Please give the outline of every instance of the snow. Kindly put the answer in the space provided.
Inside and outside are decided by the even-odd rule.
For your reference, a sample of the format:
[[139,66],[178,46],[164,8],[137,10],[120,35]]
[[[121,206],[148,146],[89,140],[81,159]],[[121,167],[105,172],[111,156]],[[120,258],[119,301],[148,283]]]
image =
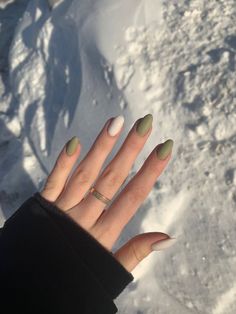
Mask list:
[[235,151],[236,135],[235,61],[236,45],[236,8],[234,0],[214,1],[200,0],[184,1],[122,0],[118,2],[113,0],[51,1],[36,0],[32,1],[0,1],[0,176],[0,195],[1,225],[25,200],[42,187],[61,149],[69,138],[77,134],[81,140],[83,149],[81,158],[83,158],[106,120],[121,113],[126,117],[124,130],[115,148],[104,166],[113,158],[134,121],[148,113],[154,114],[153,131],[145,147],[137,159],[129,177],[133,176],[155,145],[171,137],[174,141],[173,157],[167,168],[158,180],[149,196],[131,220],[114,246],[114,251],[138,233],[157,231],[166,232],[178,239],[177,244],[166,251],[152,253],[132,271],[135,279],[115,301],[120,313],[139,314],[190,314],[194,313],[213,314],[231,314],[236,312],[236,250],[235,246],[236,230],[236,155]]
[[14,2],[14,0],[1,0],[0,3],[0,9],[5,9],[8,4],[9,6],[9,4]]

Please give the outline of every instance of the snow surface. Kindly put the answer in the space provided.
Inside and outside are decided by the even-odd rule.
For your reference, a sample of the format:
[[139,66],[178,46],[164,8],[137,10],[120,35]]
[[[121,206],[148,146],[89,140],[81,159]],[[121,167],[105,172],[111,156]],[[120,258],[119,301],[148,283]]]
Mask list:
[[117,151],[135,120],[150,112],[155,116],[152,134],[132,169],[130,177],[136,172],[155,145],[171,137],[174,141],[173,157],[164,173],[158,180],[149,196],[126,227],[114,247],[113,252],[136,234],[154,231],[166,232],[178,238],[177,244],[166,251],[152,253],[132,271],[135,279],[115,301],[121,314],[193,314],[236,314],[236,155],[235,151],[236,135],[235,63],[236,59],[236,9],[235,0],[194,0],[190,1],[132,0],[111,0],[49,1],[43,0],[23,1],[0,1],[0,175],[0,194],[1,224],[33,193],[41,188],[65,142],[76,134],[81,140],[83,149],[81,159],[85,155],[105,121],[111,117],[121,114],[125,115],[125,127],[116,147],[104,166],[110,161]]

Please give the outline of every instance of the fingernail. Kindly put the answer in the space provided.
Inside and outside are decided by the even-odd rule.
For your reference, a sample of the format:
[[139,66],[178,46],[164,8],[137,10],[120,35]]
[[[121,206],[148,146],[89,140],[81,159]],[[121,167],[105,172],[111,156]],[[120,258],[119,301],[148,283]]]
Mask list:
[[151,247],[153,251],[157,251],[164,250],[170,247],[176,243],[177,241],[177,239],[173,238],[169,238],[171,239],[167,239],[156,242],[154,244],[153,243]]
[[67,142],[66,147],[66,151],[67,155],[71,156],[72,155],[74,154],[77,148],[79,143],[79,139],[75,136],[73,137]]
[[124,117],[121,115],[120,115],[116,117],[111,121],[111,123],[108,128],[108,133],[110,136],[114,136],[118,134],[120,131],[124,123]]
[[152,126],[153,117],[152,114],[148,114],[141,119],[140,120],[137,124],[136,128],[136,132],[137,132],[139,136],[143,136],[149,131]]
[[172,151],[173,145],[174,144],[173,140],[169,139],[168,140],[159,146],[156,151],[157,155],[157,158],[161,160],[163,160],[167,158],[167,157],[170,153]]

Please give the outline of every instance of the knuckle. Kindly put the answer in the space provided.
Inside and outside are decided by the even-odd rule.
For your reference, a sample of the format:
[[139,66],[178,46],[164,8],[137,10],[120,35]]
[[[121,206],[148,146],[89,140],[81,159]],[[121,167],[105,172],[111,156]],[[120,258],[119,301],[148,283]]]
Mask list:
[[103,173],[102,178],[105,182],[108,187],[115,187],[119,186],[123,183],[124,179],[119,172],[118,174],[117,171],[113,169],[109,168]]
[[76,181],[81,184],[86,185],[88,185],[90,183],[91,179],[91,174],[87,170],[80,168],[82,169],[78,169],[75,176],[76,177]]
[[67,158],[61,158],[63,157],[59,158],[58,158],[56,162],[56,168],[61,169],[59,170],[64,170],[68,169],[68,163],[66,159]]
[[132,204],[136,203],[137,199],[137,196],[135,192],[131,189],[129,190],[127,190],[126,193],[126,198],[127,198],[129,203]]
[[94,142],[93,146],[93,150],[97,153],[95,154],[103,154],[110,150],[110,143],[103,138],[99,138]]
[[135,186],[135,190],[138,196],[138,200],[144,200],[146,198],[147,194],[147,187],[144,186],[146,185],[137,186],[139,185]]
[[53,181],[55,180],[52,180],[50,176],[49,176],[46,182],[44,188],[44,192],[45,190],[47,191],[51,191],[55,189],[56,185],[57,184]]
[[136,204],[136,203],[144,200],[146,196],[145,188],[142,185],[141,187],[137,186],[132,186],[134,187],[127,188],[126,192],[126,196],[130,204]]
[[129,148],[130,149],[135,151],[139,151],[141,144],[139,140],[133,139],[131,140],[133,141],[130,141],[128,146]]
[[139,262],[141,262],[146,256],[142,250],[140,250],[142,249],[138,247],[137,244],[136,238],[135,237],[133,242],[132,240],[130,247],[134,255]]

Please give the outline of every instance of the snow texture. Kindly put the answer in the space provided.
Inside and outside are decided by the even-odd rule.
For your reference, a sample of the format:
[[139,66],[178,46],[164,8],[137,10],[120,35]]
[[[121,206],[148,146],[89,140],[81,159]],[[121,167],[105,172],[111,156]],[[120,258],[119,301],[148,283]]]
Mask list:
[[132,0],[103,0],[59,1],[27,0],[22,1],[0,1],[0,196],[1,224],[34,192],[41,189],[54,164],[56,158],[67,140],[77,134],[81,140],[83,149],[80,160],[84,157],[107,118],[121,114],[125,115],[125,127],[117,144],[104,166],[114,157],[134,121],[148,113],[154,115],[153,132],[131,171],[130,178],[137,171],[151,150],[159,143],[171,137],[174,141],[173,156],[167,168],[157,181],[151,193],[125,228],[113,248],[113,252],[138,233],[156,231],[165,232],[179,239],[176,245],[164,252],[153,252],[132,271],[135,279],[115,301],[121,314],[229,314],[236,313],[236,151],[236,74],[236,11],[235,0],[194,0],[190,1]]

